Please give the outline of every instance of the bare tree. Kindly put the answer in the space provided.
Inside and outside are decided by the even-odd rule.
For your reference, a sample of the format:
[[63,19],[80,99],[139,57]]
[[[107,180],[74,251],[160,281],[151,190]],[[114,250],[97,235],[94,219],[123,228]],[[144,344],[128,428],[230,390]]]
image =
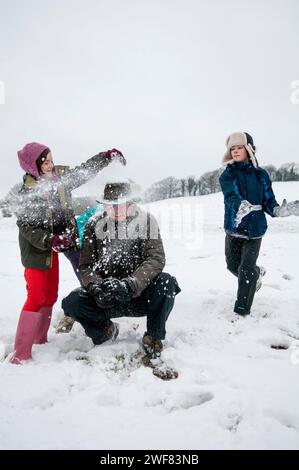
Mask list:
[[291,162],[293,163],[287,163],[280,166],[276,172],[276,180],[279,181],[298,181],[299,179],[299,166],[297,163]]
[[186,178],[185,180],[184,178],[180,180],[181,184],[181,194],[184,198],[185,194],[186,188]]
[[207,194],[219,192],[221,190],[220,186],[219,179],[220,170],[214,170],[216,171],[207,172],[202,175],[200,179],[200,194]]
[[277,175],[277,170],[275,166],[270,164],[271,165],[263,166],[263,167],[267,172],[268,173],[271,180],[272,181],[276,181]]
[[167,199],[180,196],[181,194],[181,181],[173,177],[169,177],[151,185],[145,193],[144,196],[145,201],[149,202],[159,200]]
[[191,196],[193,192],[194,186],[196,186],[195,176],[194,178],[194,176],[190,176],[188,177],[187,178],[187,187],[188,195]]

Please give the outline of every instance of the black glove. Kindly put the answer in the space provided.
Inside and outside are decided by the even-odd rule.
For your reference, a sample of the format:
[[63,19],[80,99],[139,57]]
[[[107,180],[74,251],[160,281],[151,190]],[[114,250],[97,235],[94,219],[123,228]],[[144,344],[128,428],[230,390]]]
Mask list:
[[102,289],[102,286],[104,281],[96,283],[90,283],[87,288],[87,292],[93,297],[96,303],[99,308],[104,309],[112,308],[116,306],[118,302],[114,299],[112,295],[106,292]]
[[132,299],[133,295],[133,291],[131,287],[130,282],[125,278],[121,280],[114,278],[109,278],[102,281],[101,288],[104,294],[109,295],[118,303],[127,303]]

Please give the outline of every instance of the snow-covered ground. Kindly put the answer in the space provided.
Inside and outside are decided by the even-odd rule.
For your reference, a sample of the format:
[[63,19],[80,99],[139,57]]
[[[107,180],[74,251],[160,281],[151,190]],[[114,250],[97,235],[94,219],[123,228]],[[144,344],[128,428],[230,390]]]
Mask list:
[[[20,367],[4,362],[0,364],[0,449],[276,449],[299,449],[299,317],[298,313],[299,247],[298,242],[299,218],[269,219],[269,229],[263,241],[259,261],[267,270],[263,287],[256,296],[250,318],[234,320],[233,308],[237,280],[226,270],[224,258],[223,199],[220,194],[163,201],[151,205],[151,210],[160,218],[168,261],[165,270],[176,276],[182,289],[168,322],[168,334],[165,342],[164,359],[176,366],[180,375],[176,381],[164,382],[153,376],[150,369],[135,367],[128,361],[144,331],[145,319],[120,319],[120,335],[115,343],[94,347],[78,323],[69,335],[56,335],[54,328],[61,315],[60,299],[78,284],[67,261],[60,254],[61,266],[60,298],[55,307],[48,344],[34,347],[32,362]],[[0,219],[1,285],[0,352],[12,350],[15,331],[20,308],[25,298],[25,288],[14,219]],[[299,199],[299,182],[273,184],[278,201]],[[189,217],[196,214],[196,223]]]

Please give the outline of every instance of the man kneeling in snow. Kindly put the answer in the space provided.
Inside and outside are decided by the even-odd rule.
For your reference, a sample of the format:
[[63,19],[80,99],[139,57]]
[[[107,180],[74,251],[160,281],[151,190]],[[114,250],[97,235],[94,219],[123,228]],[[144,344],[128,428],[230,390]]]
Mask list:
[[162,272],[165,264],[165,254],[157,222],[153,216],[138,207],[132,193],[132,188],[129,182],[106,184],[103,197],[104,213],[93,217],[86,227],[83,246],[81,253],[79,270],[83,286],[72,291],[62,302],[62,307],[66,315],[71,316],[82,325],[87,335],[98,345],[110,339],[114,340],[118,334],[118,324],[111,321],[111,318],[126,316],[130,317],[147,316],[147,328],[142,341],[145,351],[153,357],[159,356],[162,350],[162,341],[166,335],[165,324],[174,304],[175,296],[181,291],[174,276]]

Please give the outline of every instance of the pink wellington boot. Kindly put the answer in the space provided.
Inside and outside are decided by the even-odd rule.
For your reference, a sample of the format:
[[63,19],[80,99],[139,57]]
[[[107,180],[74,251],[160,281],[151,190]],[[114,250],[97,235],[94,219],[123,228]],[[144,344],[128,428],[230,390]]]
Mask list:
[[22,310],[20,315],[15,339],[15,350],[10,362],[14,364],[20,364],[20,362],[25,360],[32,359],[31,352],[32,347],[38,324],[39,316],[38,312],[32,312]]
[[47,307],[43,307],[39,310],[38,315],[39,319],[38,324],[36,329],[36,333],[34,339],[34,344],[43,344],[47,343],[48,339],[47,338],[47,333],[50,325],[52,313],[53,306],[49,306]]

